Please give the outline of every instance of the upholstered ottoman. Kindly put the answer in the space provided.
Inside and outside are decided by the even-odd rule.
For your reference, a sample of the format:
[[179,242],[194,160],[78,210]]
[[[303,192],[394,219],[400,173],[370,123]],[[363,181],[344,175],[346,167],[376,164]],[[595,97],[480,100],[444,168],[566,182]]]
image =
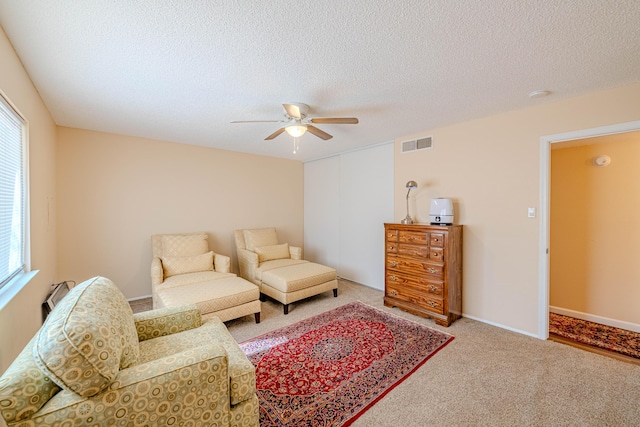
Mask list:
[[171,307],[194,304],[201,310],[203,321],[215,315],[223,321],[225,321],[241,317],[254,313],[256,323],[260,323],[260,292],[258,286],[244,279],[235,276],[197,283],[189,284],[189,286],[178,286],[159,290],[157,296],[160,307]]
[[262,284],[261,291],[262,293],[275,299],[284,305],[284,315],[288,314],[289,304],[302,299],[319,294],[326,291],[333,290],[334,297],[337,297],[337,291],[338,285],[336,277],[336,270],[327,266],[309,262],[298,264],[285,266],[268,270],[262,273]]

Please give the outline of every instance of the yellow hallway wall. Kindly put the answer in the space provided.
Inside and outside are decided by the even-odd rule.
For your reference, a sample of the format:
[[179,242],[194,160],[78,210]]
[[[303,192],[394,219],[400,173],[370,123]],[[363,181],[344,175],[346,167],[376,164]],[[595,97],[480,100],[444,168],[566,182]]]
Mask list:
[[[640,157],[640,131],[582,140],[589,145],[567,146],[563,143],[553,144],[554,148],[551,153],[550,280],[550,305],[559,308],[640,325],[640,311],[637,306],[640,299],[640,265],[637,261],[637,249],[640,244],[640,169],[637,164]],[[592,160],[599,155],[608,155],[612,162],[606,167],[595,167]]]
[[[395,142],[394,179],[394,217],[398,222],[406,215],[405,200],[405,183],[410,180],[418,181],[418,189],[411,193],[410,212],[421,223],[429,222],[429,202],[434,197],[453,197],[456,211],[456,222],[464,225],[463,262],[463,312],[466,316],[538,336],[539,247],[540,229],[539,217],[540,183],[540,140],[542,136],[640,120],[640,83],[579,97],[537,105],[527,108],[397,138]],[[434,148],[402,154],[400,150],[402,141],[432,135]],[[538,214],[534,220],[526,217],[529,206],[536,208]]]
[[79,282],[93,276],[102,275],[112,279],[129,299],[150,295],[151,234],[172,233],[203,231],[208,232],[210,249],[231,257],[237,272],[233,229],[275,226],[282,241],[299,246],[303,245],[303,166],[301,162],[201,147],[91,131],[58,127],[58,169],[57,180],[59,199],[58,224],[58,269],[61,277]]

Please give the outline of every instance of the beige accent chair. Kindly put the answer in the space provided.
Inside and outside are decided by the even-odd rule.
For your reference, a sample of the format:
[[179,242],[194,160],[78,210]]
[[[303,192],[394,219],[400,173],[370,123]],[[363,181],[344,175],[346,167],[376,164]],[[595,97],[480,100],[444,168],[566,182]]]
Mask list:
[[204,320],[214,315],[225,321],[253,314],[256,322],[260,324],[260,315],[261,309],[259,288],[251,282],[241,278],[230,272],[230,257],[209,251],[207,233],[187,233],[185,234],[156,234],[151,237],[153,257],[151,268],[152,292],[153,308],[171,307],[194,304],[200,309]]
[[236,426],[259,427],[259,403],[256,393],[255,369],[220,319],[213,317],[204,323],[197,306],[167,308],[134,314],[124,296],[113,282],[103,277],[94,277],[72,288],[49,315],[41,328],[0,378],[0,413],[8,426],[25,427],[48,426]]
[[338,288],[336,270],[330,267],[310,262],[302,259],[302,248],[290,246],[286,243],[279,243],[275,227],[268,228],[235,230],[234,234],[241,277],[251,281],[260,288],[260,297],[263,301],[264,295],[268,296],[282,303],[285,316],[288,312],[290,303],[331,290],[336,298]]

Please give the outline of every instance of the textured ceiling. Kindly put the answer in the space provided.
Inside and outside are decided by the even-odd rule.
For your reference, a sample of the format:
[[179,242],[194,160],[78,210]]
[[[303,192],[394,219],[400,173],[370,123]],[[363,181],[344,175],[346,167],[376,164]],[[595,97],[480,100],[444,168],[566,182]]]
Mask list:
[[[58,125],[131,135],[305,161],[388,141],[398,137],[462,121],[640,81],[640,3],[636,0],[551,0],[519,1],[385,0],[273,1],[235,0],[211,1],[114,0],[108,1],[48,0],[0,0],[0,22]],[[292,138],[285,133],[271,142],[263,139],[280,127],[280,123],[230,124],[235,120],[278,120],[284,117],[281,103],[304,102],[311,106],[313,116],[355,116],[361,120],[359,125],[317,125],[335,137],[327,142],[308,134],[300,138],[300,152],[292,155]],[[551,96],[530,100],[526,94],[537,89],[551,90]]]

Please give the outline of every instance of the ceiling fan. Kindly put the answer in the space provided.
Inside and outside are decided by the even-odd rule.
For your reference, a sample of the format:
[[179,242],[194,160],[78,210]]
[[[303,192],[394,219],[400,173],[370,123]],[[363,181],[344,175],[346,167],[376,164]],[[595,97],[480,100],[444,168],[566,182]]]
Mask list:
[[290,104],[282,104],[285,111],[285,120],[267,120],[245,121],[234,121],[230,123],[248,123],[265,122],[286,123],[284,126],[265,138],[265,140],[272,140],[281,134],[285,131],[290,135],[295,138],[302,136],[306,131],[324,140],[331,139],[333,136],[314,126],[314,124],[355,124],[359,123],[358,118],[323,118],[319,117],[313,118],[308,117],[310,109],[307,104],[299,103],[292,103]]

